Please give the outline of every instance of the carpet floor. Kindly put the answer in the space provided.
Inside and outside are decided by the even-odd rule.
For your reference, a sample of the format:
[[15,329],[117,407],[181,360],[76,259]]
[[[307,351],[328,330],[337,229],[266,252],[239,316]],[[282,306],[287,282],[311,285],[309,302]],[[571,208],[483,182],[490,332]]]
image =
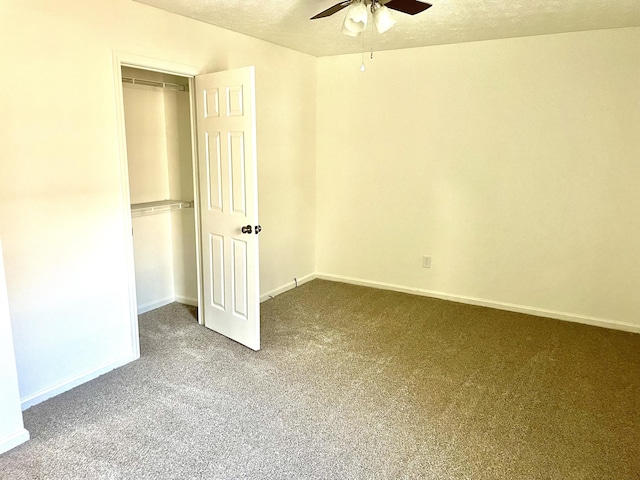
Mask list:
[[32,440],[0,456],[0,479],[494,479],[640,479],[640,335],[368,288],[316,280],[261,304],[262,350],[256,353],[195,323],[195,309],[175,303],[139,317],[142,358],[24,411],[24,419]]

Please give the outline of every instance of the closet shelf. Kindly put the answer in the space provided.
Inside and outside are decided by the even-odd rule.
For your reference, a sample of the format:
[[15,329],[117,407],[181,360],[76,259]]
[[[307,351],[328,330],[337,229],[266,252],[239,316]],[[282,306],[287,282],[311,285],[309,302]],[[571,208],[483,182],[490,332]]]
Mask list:
[[148,202],[143,203],[131,204],[131,213],[132,217],[137,217],[151,215],[165,212],[193,207],[193,201],[176,200],[170,199],[167,200]]

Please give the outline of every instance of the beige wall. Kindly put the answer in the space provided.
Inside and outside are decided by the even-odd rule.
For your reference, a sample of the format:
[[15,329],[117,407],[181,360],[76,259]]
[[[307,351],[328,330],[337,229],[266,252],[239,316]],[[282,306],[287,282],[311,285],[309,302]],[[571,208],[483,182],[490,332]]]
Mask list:
[[4,0],[0,20],[2,36],[0,61],[13,74],[0,76],[0,110],[4,119],[0,136],[0,230],[5,250],[7,282],[22,402],[35,402],[131,359],[126,254],[127,244],[124,216],[128,206],[122,204],[121,179],[116,120],[113,50],[193,66],[205,73],[255,64],[257,87],[258,156],[261,234],[261,279],[263,292],[278,288],[295,277],[314,273],[315,211],[315,114],[316,62],[315,58],[126,0],[90,1]]
[[125,116],[127,147],[128,173],[131,203],[142,203],[170,198],[169,177],[169,165],[168,156],[164,93],[162,88],[123,84],[123,96]]
[[[360,55],[321,58],[318,63],[317,132],[318,210],[317,271],[335,278],[344,277],[497,305],[503,304],[545,314],[554,312],[571,319],[640,326],[640,54],[640,27],[504,40],[375,53],[364,74],[359,71]],[[432,269],[421,268],[422,255],[432,255]]]

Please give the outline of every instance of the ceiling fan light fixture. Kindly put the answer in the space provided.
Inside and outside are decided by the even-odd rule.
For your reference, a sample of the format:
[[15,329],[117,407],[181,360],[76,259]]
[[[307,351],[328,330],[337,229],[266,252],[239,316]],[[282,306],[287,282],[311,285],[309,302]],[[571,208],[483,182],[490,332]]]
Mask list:
[[386,32],[396,24],[396,21],[391,14],[391,11],[386,6],[382,5],[382,6],[376,3],[378,6],[373,12],[373,21],[376,27],[377,31],[381,34]]
[[367,7],[363,1],[356,1],[350,5],[347,11],[345,19],[343,24],[342,31],[346,35],[355,37],[360,35],[366,28],[368,16],[368,11]]

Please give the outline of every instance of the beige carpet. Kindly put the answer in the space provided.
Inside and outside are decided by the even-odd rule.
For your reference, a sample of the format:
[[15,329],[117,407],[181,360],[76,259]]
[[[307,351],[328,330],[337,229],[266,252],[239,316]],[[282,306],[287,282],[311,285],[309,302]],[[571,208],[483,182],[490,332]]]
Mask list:
[[33,440],[0,457],[0,479],[239,479],[640,479],[640,335],[609,330],[403,294],[316,280],[262,304],[262,351],[255,353],[196,324],[193,309],[175,303],[140,317],[142,359],[25,411],[25,420]]

